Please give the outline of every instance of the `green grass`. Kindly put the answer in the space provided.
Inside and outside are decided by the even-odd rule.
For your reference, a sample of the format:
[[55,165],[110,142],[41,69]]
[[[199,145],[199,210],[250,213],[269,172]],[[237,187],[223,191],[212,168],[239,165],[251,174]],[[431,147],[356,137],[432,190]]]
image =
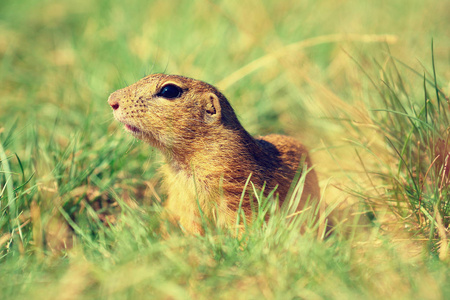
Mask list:
[[[151,298],[190,299],[251,299],[255,298],[298,299],[385,299],[445,299],[450,295],[449,241],[450,205],[447,158],[449,151],[449,78],[448,3],[444,1],[379,1],[376,5],[361,1],[230,1],[128,1],[126,5],[115,1],[26,1],[1,1],[0,6],[0,298],[131,299]],[[185,236],[175,227],[169,240],[159,232],[164,193],[159,190],[160,153],[145,144],[131,139],[114,120],[106,101],[110,93],[155,72],[174,73],[196,78],[218,85],[231,102],[244,126],[253,134],[286,133],[304,142],[311,150],[321,182],[323,200],[334,207],[338,225],[330,238],[324,240],[314,234],[315,211],[309,210],[292,220],[284,210],[265,223],[262,215],[240,236],[210,228],[204,236]],[[310,230],[303,234],[292,228],[303,222]],[[261,196],[259,204],[269,211],[274,208]]]

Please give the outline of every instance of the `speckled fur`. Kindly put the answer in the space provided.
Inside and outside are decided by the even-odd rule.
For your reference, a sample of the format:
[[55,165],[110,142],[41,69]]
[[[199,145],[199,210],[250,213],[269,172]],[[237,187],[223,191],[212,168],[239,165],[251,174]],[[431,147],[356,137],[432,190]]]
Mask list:
[[[272,135],[254,138],[242,127],[227,99],[214,87],[204,82],[180,76],[160,74],[154,74],[144,78],[134,84],[110,94],[108,102],[114,109],[114,115],[117,120],[123,123],[130,133],[162,151],[167,162],[161,169],[164,179],[163,183],[168,195],[165,207],[172,220],[191,233],[202,233],[200,222],[199,206],[208,218],[215,221],[219,227],[233,226],[245,183],[251,173],[251,181],[259,190],[266,184],[265,191],[268,193],[276,187],[281,203],[285,198],[302,160],[309,168],[313,165],[304,146],[290,136]],[[301,209],[308,196],[316,200],[321,197],[316,173],[312,169],[307,175],[303,195],[298,209]],[[170,83],[178,86],[184,91],[179,98],[165,99],[157,95],[161,88]],[[248,192],[243,201],[242,206],[248,217],[253,212]]]

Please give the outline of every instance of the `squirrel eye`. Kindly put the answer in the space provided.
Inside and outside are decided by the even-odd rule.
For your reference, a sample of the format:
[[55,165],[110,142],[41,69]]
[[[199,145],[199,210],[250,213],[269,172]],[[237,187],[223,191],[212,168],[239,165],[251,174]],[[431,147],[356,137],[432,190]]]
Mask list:
[[182,89],[179,87],[173,84],[168,84],[161,89],[157,95],[158,96],[168,99],[171,99],[180,97],[182,93]]

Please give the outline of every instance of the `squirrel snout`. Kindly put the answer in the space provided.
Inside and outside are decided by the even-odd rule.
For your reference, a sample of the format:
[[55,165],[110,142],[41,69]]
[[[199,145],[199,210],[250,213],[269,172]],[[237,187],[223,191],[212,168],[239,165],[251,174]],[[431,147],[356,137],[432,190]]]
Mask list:
[[116,93],[114,93],[110,95],[108,99],[108,104],[113,108],[111,109],[116,110],[118,109],[120,105],[119,104],[119,100],[118,100],[116,95],[114,94]]

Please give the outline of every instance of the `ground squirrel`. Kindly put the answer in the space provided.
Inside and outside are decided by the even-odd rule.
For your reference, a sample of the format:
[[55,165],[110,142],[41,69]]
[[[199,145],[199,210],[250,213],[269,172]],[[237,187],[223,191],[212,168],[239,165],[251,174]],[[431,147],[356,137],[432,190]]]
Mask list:
[[[204,82],[176,75],[156,74],[146,77],[135,83],[111,94],[108,101],[113,110],[114,116],[133,136],[146,142],[162,151],[167,163],[161,168],[163,180],[168,196],[165,207],[172,219],[189,233],[202,233],[199,207],[206,217],[215,221],[218,226],[229,227],[235,225],[236,217],[244,187],[248,177],[257,189],[264,189],[266,194],[275,189],[281,204],[285,199],[294,177],[303,161],[309,167],[313,165],[305,147],[293,138],[275,134],[253,138],[241,125],[227,98],[214,87]],[[302,208],[308,197],[316,201],[321,197],[316,173],[311,169],[307,174],[303,194],[298,209]],[[251,203],[249,193],[246,193],[241,205],[247,217],[251,215],[255,205]]]

